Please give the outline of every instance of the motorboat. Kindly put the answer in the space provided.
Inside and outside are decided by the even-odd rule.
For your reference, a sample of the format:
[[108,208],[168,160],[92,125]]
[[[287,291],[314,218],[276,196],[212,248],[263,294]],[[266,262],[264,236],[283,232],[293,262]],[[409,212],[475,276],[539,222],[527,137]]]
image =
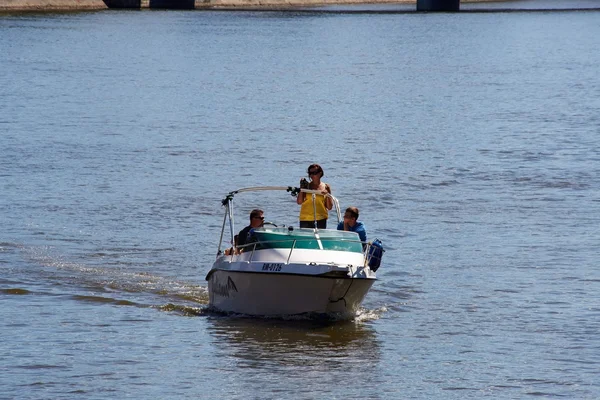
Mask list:
[[[222,201],[225,211],[216,258],[207,276],[209,296],[209,308],[219,312],[242,314],[253,316],[285,316],[301,314],[334,314],[344,317],[353,317],[376,279],[376,271],[379,267],[383,250],[380,240],[362,243],[357,233],[335,229],[321,229],[313,228],[301,228],[265,221],[262,226],[251,230],[248,243],[239,247],[235,245],[234,197],[251,193],[264,195],[264,191],[278,191],[286,195],[304,192],[313,199],[322,192],[302,188],[292,187],[269,186],[244,188],[230,192]],[[336,214],[338,222],[342,219],[338,199],[328,194],[333,202],[332,214]],[[297,218],[297,210],[292,213]],[[231,246],[226,246],[228,240]]]

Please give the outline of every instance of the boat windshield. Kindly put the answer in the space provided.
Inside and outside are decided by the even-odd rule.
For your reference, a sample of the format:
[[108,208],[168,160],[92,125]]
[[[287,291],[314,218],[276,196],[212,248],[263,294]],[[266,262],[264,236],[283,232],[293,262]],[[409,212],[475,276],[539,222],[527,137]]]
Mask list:
[[321,230],[301,228],[297,229],[292,227],[284,228],[265,227],[255,229],[254,234],[257,245],[256,249],[275,248],[320,249],[323,250],[335,250],[362,253],[363,246],[357,233],[348,231],[328,230]]

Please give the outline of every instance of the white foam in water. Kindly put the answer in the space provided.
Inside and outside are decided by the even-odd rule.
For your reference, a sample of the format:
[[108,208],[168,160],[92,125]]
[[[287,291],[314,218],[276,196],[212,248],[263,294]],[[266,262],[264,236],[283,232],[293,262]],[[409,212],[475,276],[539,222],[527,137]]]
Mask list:
[[69,291],[76,291],[93,289],[103,291],[109,291],[113,293],[120,293],[124,297],[138,296],[142,295],[147,301],[150,297],[148,295],[162,303],[165,299],[174,299],[186,303],[195,303],[206,304],[208,293],[206,287],[161,276],[146,272],[130,272],[131,266],[127,266],[127,270],[119,267],[91,267],[84,264],[66,260],[64,256],[57,253],[56,248],[49,246],[42,246],[28,247],[22,246],[21,248],[27,259],[33,264],[29,271],[32,275],[36,273],[35,266],[38,265],[44,268],[36,271],[62,286],[70,285]]

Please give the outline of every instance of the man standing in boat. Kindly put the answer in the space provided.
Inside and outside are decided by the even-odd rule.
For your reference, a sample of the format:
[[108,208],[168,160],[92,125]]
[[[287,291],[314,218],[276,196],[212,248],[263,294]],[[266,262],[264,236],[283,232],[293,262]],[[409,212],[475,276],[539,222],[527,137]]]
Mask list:
[[309,183],[303,178],[300,183],[301,189],[308,189],[318,191],[322,193],[314,196],[315,200],[313,205],[313,195],[302,192],[297,195],[297,204],[301,205],[299,220],[300,220],[300,228],[311,228],[326,229],[328,214],[328,210],[332,210],[333,202],[330,197],[324,196],[331,193],[331,189],[329,185],[320,180],[324,176],[324,172],[319,164],[313,164],[308,167],[308,175],[311,180]]
[[259,227],[263,226],[264,220],[264,214],[263,210],[259,209],[253,209],[250,214],[250,224],[241,230],[238,235],[236,245],[237,248],[240,248],[249,242],[249,238],[251,234],[251,230]]
[[357,207],[348,207],[344,214],[343,221],[339,223],[337,229],[340,230],[350,231],[358,233],[360,239],[363,243],[367,243],[367,237],[365,228],[363,223],[358,220],[359,215],[359,211]]

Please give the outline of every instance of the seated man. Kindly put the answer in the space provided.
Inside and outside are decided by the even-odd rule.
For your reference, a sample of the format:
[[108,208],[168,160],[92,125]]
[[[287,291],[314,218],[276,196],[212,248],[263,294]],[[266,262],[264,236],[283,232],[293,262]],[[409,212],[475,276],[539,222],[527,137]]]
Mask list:
[[249,239],[251,234],[251,230],[263,226],[264,219],[263,211],[259,209],[253,209],[250,214],[250,224],[241,230],[238,235],[236,243],[236,248],[241,249],[245,245],[251,242]]
[[345,212],[343,219],[344,221],[339,223],[337,229],[339,230],[350,231],[358,233],[360,239],[363,243],[363,248],[366,241],[367,243],[367,236],[365,228],[362,222],[357,220],[359,216],[359,212],[358,208],[354,207],[348,207]]

